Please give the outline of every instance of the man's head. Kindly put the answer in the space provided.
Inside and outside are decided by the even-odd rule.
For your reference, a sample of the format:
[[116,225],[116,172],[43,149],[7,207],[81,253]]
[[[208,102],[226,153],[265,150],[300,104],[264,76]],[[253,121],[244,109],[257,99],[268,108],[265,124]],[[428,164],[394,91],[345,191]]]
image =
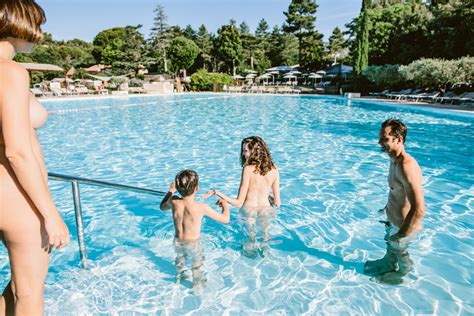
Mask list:
[[405,142],[408,128],[404,123],[399,120],[395,119],[388,119],[382,123],[379,136],[379,143],[383,152],[392,153],[396,152],[400,147],[403,147]]
[[187,169],[178,173],[175,178],[176,188],[182,197],[184,197],[192,195],[198,191],[198,176],[196,172],[192,170]]

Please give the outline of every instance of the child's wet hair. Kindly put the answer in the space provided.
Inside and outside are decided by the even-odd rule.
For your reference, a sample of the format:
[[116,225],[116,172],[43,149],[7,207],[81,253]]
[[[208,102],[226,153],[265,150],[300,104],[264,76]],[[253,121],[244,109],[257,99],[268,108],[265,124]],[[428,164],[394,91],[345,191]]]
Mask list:
[[[265,175],[275,167],[271,154],[267,145],[261,137],[257,136],[249,136],[251,137],[244,138],[241,143],[241,150],[240,159],[242,167],[249,165],[255,165],[256,171],[259,174],[263,176]],[[247,160],[243,152],[243,147],[246,143],[250,152],[250,156]]]
[[183,197],[189,196],[195,193],[195,189],[197,188],[198,184],[198,175],[195,171],[187,169],[183,170],[177,174],[175,178],[176,188],[179,193]]

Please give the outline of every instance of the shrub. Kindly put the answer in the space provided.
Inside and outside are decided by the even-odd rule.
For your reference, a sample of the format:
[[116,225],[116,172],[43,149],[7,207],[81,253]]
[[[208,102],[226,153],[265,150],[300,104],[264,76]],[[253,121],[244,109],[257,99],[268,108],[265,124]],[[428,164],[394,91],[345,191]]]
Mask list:
[[195,73],[191,75],[191,81],[190,86],[193,91],[211,91],[213,87],[213,84],[221,84],[219,85],[227,84],[231,84],[233,81],[232,76],[224,73],[210,73],[204,69],[200,69]]
[[400,66],[396,65],[387,64],[382,66],[370,66],[364,69],[363,74],[367,79],[381,88],[397,88],[403,85],[404,79],[402,75],[399,70]]

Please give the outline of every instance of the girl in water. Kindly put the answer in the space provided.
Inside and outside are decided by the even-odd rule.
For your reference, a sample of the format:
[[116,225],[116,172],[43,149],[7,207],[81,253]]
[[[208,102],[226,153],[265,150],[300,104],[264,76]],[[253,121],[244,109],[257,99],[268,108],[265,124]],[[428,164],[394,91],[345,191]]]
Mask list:
[[[244,242],[244,254],[251,257],[256,257],[258,250],[255,229],[255,225],[258,218],[263,235],[262,246],[262,250],[267,249],[266,245],[269,239],[268,229],[271,219],[275,218],[276,212],[275,207],[279,207],[281,203],[280,200],[279,170],[274,163],[267,145],[262,138],[255,136],[251,136],[242,140],[241,147],[240,161],[243,168],[242,173],[239,191],[236,199],[229,197],[217,190],[212,190],[205,194],[204,199],[214,194],[225,200],[236,208],[240,208],[240,215],[246,227],[246,232],[248,235],[248,241]],[[272,189],[273,197],[269,196]]]
[[51,248],[63,248],[69,241],[69,232],[56,207],[47,186],[47,173],[41,149],[35,129],[44,124],[47,118],[47,111],[29,92],[29,76],[27,70],[12,60],[16,53],[21,52],[26,53],[30,52],[34,44],[40,41],[42,37],[40,26],[45,22],[45,16],[43,11],[34,0],[1,0],[0,5],[0,239],[8,250],[11,270],[11,279],[0,298],[0,315],[42,315],[44,311],[43,297],[45,280],[48,269]]

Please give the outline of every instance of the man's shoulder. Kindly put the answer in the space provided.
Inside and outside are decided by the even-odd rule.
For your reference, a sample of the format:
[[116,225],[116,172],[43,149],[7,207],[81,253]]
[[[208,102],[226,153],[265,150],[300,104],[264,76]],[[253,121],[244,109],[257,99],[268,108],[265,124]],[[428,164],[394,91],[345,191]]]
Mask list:
[[411,156],[412,155],[407,154],[399,165],[400,171],[402,175],[406,176],[416,174],[421,174],[421,169],[416,159]]

